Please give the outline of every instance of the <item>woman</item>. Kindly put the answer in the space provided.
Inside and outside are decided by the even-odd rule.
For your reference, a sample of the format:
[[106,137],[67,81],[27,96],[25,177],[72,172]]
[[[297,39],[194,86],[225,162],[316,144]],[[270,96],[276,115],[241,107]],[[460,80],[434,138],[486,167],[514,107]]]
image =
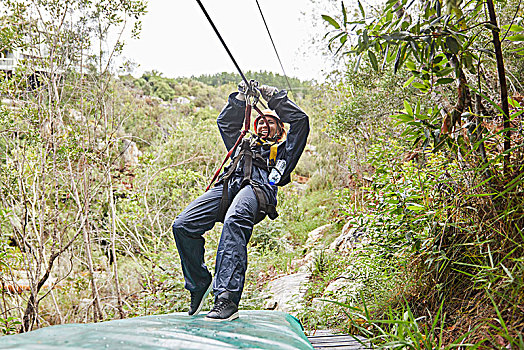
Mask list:
[[[267,215],[274,219],[277,215],[275,209],[277,202],[277,186],[284,186],[290,182],[290,174],[295,167],[305,147],[309,130],[308,116],[294,103],[287,98],[287,91],[264,85],[260,89],[261,95],[268,103],[270,110],[263,111],[265,118],[259,116],[255,122],[255,131],[258,136],[246,137],[235,152],[230,165],[225,168],[219,181],[214,187],[196,199],[174,220],[173,231],[182,266],[186,287],[192,296],[188,315],[198,315],[206,298],[212,287],[215,297],[215,304],[212,310],[206,315],[206,319],[216,321],[232,320],[238,318],[238,307],[244,284],[247,265],[247,245],[252,234],[253,226]],[[226,105],[218,117],[217,122],[223,140],[228,151],[233,147],[241,132],[245,114],[246,100],[244,89],[240,87],[240,91],[231,94]],[[204,262],[204,241],[203,234],[212,228],[218,220],[224,223],[216,256],[215,277],[212,284],[212,277]],[[286,134],[283,122],[289,124],[289,130]],[[271,172],[277,166],[280,173]]]

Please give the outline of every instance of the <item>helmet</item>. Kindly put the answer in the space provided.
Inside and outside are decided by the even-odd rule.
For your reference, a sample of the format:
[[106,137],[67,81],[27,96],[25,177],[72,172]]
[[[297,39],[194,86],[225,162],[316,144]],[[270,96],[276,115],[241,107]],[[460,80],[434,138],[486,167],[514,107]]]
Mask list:
[[266,109],[262,111],[263,115],[258,115],[256,119],[254,120],[254,124],[253,126],[256,133],[257,127],[257,125],[259,121],[263,116],[266,117],[270,117],[276,120],[277,121],[278,129],[274,137],[267,140],[270,141],[280,142],[283,141],[286,137],[286,131],[284,127],[284,125],[280,118],[276,113],[276,112],[270,109]]

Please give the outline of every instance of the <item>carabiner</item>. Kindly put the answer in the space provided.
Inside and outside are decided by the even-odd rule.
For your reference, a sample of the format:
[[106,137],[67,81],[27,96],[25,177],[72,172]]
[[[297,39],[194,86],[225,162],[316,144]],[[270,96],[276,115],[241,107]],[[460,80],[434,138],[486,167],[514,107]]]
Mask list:
[[255,103],[258,103],[260,95],[260,91],[258,87],[259,85],[258,81],[252,79],[249,81],[248,92],[247,90],[247,95],[252,97],[252,104],[253,106],[257,104]]

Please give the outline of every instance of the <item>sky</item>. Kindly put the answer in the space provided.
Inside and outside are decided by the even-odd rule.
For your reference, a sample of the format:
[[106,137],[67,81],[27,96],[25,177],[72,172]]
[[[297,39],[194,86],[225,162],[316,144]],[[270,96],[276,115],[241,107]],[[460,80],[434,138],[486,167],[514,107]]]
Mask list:
[[[133,75],[138,76],[145,71],[157,70],[167,77],[175,77],[217,73],[222,72],[236,72],[235,67],[195,0],[149,0],[148,12],[142,19],[142,32],[139,40],[127,38],[123,53],[124,57],[130,59],[139,66],[133,70]],[[287,74],[298,78],[323,80],[323,69],[329,68],[329,58],[322,57],[318,49],[312,46],[312,37],[324,34],[323,29],[315,29],[313,18],[320,18],[323,10],[315,10],[310,0],[258,0]],[[262,20],[255,0],[201,0],[242,70],[282,72],[281,68]]]

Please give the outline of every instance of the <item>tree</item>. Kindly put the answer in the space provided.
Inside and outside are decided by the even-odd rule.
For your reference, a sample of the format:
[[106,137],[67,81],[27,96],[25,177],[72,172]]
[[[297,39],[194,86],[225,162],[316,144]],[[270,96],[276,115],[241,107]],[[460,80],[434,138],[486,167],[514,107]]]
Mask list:
[[[409,141],[402,149],[411,155],[404,160],[394,159],[391,165],[382,159],[374,159],[377,170],[372,179],[371,205],[380,218],[386,217],[385,224],[402,220],[408,229],[399,231],[404,235],[417,236],[423,240],[406,240],[405,245],[409,248],[408,261],[417,261],[414,277],[427,282],[404,295],[411,309],[420,314],[430,309],[428,325],[442,323],[442,331],[457,328],[455,340],[462,336],[480,342],[490,338],[491,346],[520,346],[522,312],[516,305],[524,287],[522,283],[514,283],[513,272],[522,271],[522,229],[524,222],[521,214],[523,191],[524,150],[522,146],[522,84],[518,79],[520,72],[512,73],[506,67],[520,67],[524,53],[523,41],[522,10],[520,3],[487,0],[461,1],[416,1],[390,0],[377,10],[367,9],[359,2],[355,3],[356,19],[351,17],[343,2],[341,16],[322,16],[333,30],[327,34],[329,47],[338,55],[350,56],[354,75],[358,75],[362,65],[377,72],[391,68],[397,75],[408,74],[403,88],[416,89],[416,93],[391,108],[391,114],[401,131],[400,142]],[[434,318],[437,313],[455,314],[474,299],[481,305],[482,316],[472,317],[471,334],[459,325],[465,322],[463,316]],[[386,249],[395,249],[397,243],[390,239],[390,231],[385,230],[378,239]],[[413,189],[421,191],[409,199],[409,205],[403,210],[396,195],[401,192],[403,198]],[[408,183],[386,191],[398,176]],[[496,319],[504,328],[499,328],[485,318]],[[415,173],[418,181],[409,184],[409,176]]]
[[[3,284],[20,285],[21,275],[25,275],[30,293],[27,299],[15,298],[15,309],[6,307],[2,312],[5,320],[20,312],[22,321],[20,332],[30,331],[39,321],[39,303],[48,296],[52,296],[58,317],[62,318],[60,307],[56,302],[53,289],[60,280],[67,277],[68,271],[56,271],[57,279],[49,280],[58,260],[69,260],[72,270],[74,257],[79,257],[89,268],[93,301],[92,306],[94,322],[103,319],[91,250],[98,213],[92,208],[108,202],[109,212],[114,213],[113,186],[111,179],[111,168],[118,153],[117,139],[113,136],[121,117],[110,108],[111,62],[121,47],[120,41],[105,49],[109,33],[115,30],[120,36],[128,24],[135,24],[134,32],[138,34],[139,18],[146,10],[142,1],[128,0],[116,2],[104,0],[92,1],[80,0],[66,1],[53,0],[48,1],[9,1],[5,3],[7,14],[2,21],[16,24],[21,31],[14,32],[12,26],[1,26],[0,36],[4,48],[21,52],[21,59],[15,70],[4,76],[0,83],[0,93],[11,102],[1,106],[0,122],[2,133],[2,151],[5,155],[0,165],[0,178],[5,185],[0,192],[0,203],[3,213],[1,223],[1,242],[8,237],[19,250],[20,263],[11,263],[1,277]],[[119,312],[123,316],[122,303],[119,297],[118,270],[114,263],[114,279]],[[111,219],[109,226],[112,248],[114,253],[116,237],[115,222]],[[84,244],[74,245],[81,237]],[[76,123],[67,122],[78,118]],[[93,44],[99,44],[95,51]]]
[[[427,142],[432,142],[435,149],[439,149],[447,143],[450,147],[459,142],[461,128],[467,124],[470,131],[473,149],[485,156],[484,141],[477,142],[473,140],[484,140],[480,119],[499,112],[503,115],[504,141],[503,153],[505,174],[509,173],[511,130],[507,88],[500,36],[506,41],[505,51],[513,51],[520,55],[524,54],[522,46],[513,47],[512,43],[521,43],[524,39],[520,33],[524,29],[514,22],[498,27],[493,0],[467,2],[449,1],[445,10],[441,1],[425,1],[417,8],[414,2],[388,0],[378,16],[368,15],[359,1],[359,17],[355,20],[348,18],[346,9],[342,1],[342,18],[340,22],[325,14],[324,18],[334,29],[329,40],[330,48],[339,43],[336,53],[355,55],[355,71],[365,55],[374,70],[384,69],[387,64],[392,64],[395,72],[403,68],[411,72],[412,76],[405,85],[411,85],[437,102],[442,118],[435,118],[430,115],[421,118],[410,113],[411,107],[407,106],[400,118],[414,126],[413,140],[422,139]],[[453,106],[439,98],[449,90],[452,83],[457,86]],[[486,74],[493,64],[493,57],[497,58],[498,82],[492,82]],[[489,86],[493,83],[500,87],[500,108]],[[354,45],[348,52],[341,51],[349,44]],[[486,29],[491,30],[491,38],[487,34]],[[448,136],[452,136],[456,142],[452,143]],[[517,8],[513,20],[521,9]],[[437,127],[436,122],[442,123]]]

